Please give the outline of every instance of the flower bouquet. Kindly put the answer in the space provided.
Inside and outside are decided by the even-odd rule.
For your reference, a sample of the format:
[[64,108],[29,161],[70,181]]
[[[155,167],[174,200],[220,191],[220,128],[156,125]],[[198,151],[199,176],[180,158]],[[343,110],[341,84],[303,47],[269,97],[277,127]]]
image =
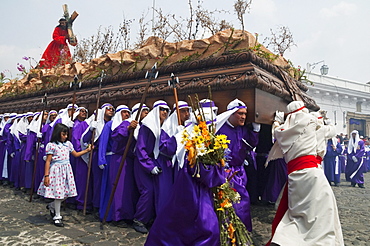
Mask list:
[[238,216],[237,216],[232,204],[240,202],[241,197],[239,193],[235,189],[231,187],[229,181],[233,177],[229,177],[225,183],[213,189],[214,199],[214,204],[219,223],[220,231],[220,245],[223,246],[229,245],[236,246],[244,245],[246,246],[250,246],[254,245],[249,232],[243,223]]

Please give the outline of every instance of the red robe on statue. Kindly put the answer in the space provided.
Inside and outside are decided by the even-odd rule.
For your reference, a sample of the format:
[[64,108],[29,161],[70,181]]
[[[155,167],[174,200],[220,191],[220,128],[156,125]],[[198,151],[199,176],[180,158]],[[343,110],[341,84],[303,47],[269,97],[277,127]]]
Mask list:
[[57,65],[70,63],[72,60],[71,54],[67,43],[68,31],[63,29],[58,26],[54,29],[53,36],[53,40],[48,46],[44,52],[41,59],[39,63],[39,67],[49,69]]

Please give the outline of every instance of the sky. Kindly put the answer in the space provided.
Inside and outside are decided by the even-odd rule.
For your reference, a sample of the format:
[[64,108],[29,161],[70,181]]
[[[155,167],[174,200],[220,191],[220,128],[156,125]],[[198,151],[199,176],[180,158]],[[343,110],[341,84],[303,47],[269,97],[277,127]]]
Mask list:
[[[291,60],[295,67],[309,68],[313,73],[320,73],[320,67],[324,64],[329,67],[328,76],[363,83],[370,82],[369,58],[370,54],[369,42],[370,38],[370,16],[367,12],[370,8],[370,1],[364,0],[314,0],[308,1],[286,0],[253,0],[250,11],[244,17],[245,29],[251,33],[258,33],[261,41],[266,37],[271,37],[270,29],[277,30],[279,26],[285,26],[289,28],[296,45],[284,53],[285,58]],[[24,0],[2,0],[0,20],[2,24],[0,38],[0,72],[4,72],[10,78],[20,77],[17,67],[17,62],[28,68],[36,63],[51,40],[52,32],[63,14],[62,5],[67,3],[70,13],[76,11],[80,14],[74,23],[73,29],[78,39],[87,38],[97,33],[99,27],[105,28],[111,26],[117,29],[120,23],[125,19],[134,19],[135,24],[144,12],[148,15],[147,20],[151,19],[152,11],[150,7],[161,8],[164,14],[173,14],[185,18],[189,18],[189,7],[188,2],[192,1],[194,8],[199,0],[138,0],[134,1],[124,0]],[[225,19],[234,24],[235,28],[240,29],[240,24],[233,9],[234,0],[203,0],[203,7],[209,10],[224,10],[230,12],[217,15],[219,19]],[[131,40],[135,41],[138,35],[134,24],[131,35]],[[29,61],[22,60],[24,56],[33,58]],[[318,63],[314,66],[307,66],[314,63]]]

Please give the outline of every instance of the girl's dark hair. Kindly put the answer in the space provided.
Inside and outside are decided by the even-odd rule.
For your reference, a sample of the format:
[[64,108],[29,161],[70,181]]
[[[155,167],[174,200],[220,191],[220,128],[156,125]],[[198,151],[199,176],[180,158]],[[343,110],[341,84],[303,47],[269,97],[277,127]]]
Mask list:
[[54,127],[54,129],[51,138],[50,142],[55,142],[53,143],[61,142],[61,133],[64,132],[68,134],[69,130],[69,128],[65,125],[61,123],[57,123]]

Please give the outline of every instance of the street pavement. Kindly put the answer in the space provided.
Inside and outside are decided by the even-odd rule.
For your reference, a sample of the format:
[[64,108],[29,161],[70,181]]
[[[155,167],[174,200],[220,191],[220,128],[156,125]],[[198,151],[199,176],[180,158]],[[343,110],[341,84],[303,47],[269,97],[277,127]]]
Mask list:
[[[48,211],[45,207],[47,203],[43,199],[39,199],[29,202],[29,196],[21,191],[17,191],[13,188],[0,186],[0,245],[77,245],[108,246],[122,245],[139,246],[144,245],[146,235],[141,234],[130,228],[119,228],[109,224],[102,225],[93,215],[88,215],[84,216],[81,212],[65,208],[61,212],[66,226],[62,228],[54,226]],[[344,181],[344,176],[342,173],[342,181],[339,187],[332,187],[336,197],[341,221],[345,245],[370,246],[370,220],[368,216],[370,212],[370,173],[365,173],[365,189],[350,187],[349,183]],[[271,223],[275,213],[274,206],[270,205],[252,205],[251,210],[252,216],[253,230],[252,237],[256,246],[264,245],[269,239],[271,228]]]

